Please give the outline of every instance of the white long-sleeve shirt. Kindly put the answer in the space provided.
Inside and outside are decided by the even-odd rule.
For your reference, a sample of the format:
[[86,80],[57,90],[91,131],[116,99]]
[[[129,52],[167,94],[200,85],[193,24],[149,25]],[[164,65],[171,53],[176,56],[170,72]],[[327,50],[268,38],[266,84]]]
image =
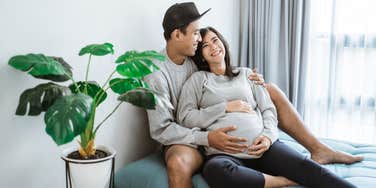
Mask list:
[[[278,138],[277,119],[277,113],[275,108],[266,89],[262,86],[256,85],[247,78],[251,74],[251,70],[247,68],[239,68],[239,75],[231,79],[229,77],[221,75],[216,75],[210,72],[202,71],[194,73],[185,83],[181,92],[178,108],[178,122],[183,125],[189,128],[197,128],[207,129],[208,131],[233,125],[238,128],[234,131],[228,133],[231,135],[238,136],[247,138],[249,144],[251,145],[254,139],[262,134],[268,137],[273,142]],[[226,114],[225,109],[226,101],[242,100],[250,104],[253,110],[252,113],[235,112]],[[234,154],[226,153],[237,157],[244,158],[254,158],[260,156],[253,156],[243,153]],[[225,153],[210,147],[206,147],[206,151],[208,155],[220,153]]]

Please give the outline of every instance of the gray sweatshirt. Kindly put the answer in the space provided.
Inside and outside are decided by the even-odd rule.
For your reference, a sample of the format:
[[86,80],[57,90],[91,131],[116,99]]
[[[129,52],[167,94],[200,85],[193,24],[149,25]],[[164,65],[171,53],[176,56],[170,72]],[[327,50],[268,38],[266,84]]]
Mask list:
[[[204,71],[196,72],[188,79],[183,87],[180,97],[178,109],[178,122],[189,128],[197,128],[207,129],[208,131],[233,125],[237,126],[237,130],[229,132],[230,135],[244,137],[248,139],[248,144],[251,145],[254,139],[261,135],[265,135],[273,142],[278,138],[277,119],[277,115],[275,107],[271,100],[267,91],[264,87],[255,84],[248,80],[248,75],[251,74],[251,70],[246,68],[239,68],[239,75],[230,80],[228,76],[216,75],[213,73]],[[254,111],[250,113],[237,112],[229,113],[225,112],[226,101],[237,100],[239,99],[248,102]],[[255,158],[261,156],[254,156],[243,153],[234,154],[226,153],[237,157],[242,158]],[[225,153],[210,147],[206,147],[207,155],[221,153]]]
[[176,122],[176,111],[180,93],[184,83],[193,73],[197,71],[197,68],[190,58],[186,58],[185,62],[181,65],[174,64],[168,57],[165,50],[160,52],[166,56],[166,62],[153,61],[159,66],[160,70],[149,75],[144,78],[150,87],[150,88],[165,94],[167,95],[174,109],[167,109],[157,105],[155,110],[147,110],[150,129],[150,134],[153,139],[164,145],[181,144],[197,147],[197,145],[201,145],[208,146],[207,131],[203,131],[198,127],[187,128],[181,125]]

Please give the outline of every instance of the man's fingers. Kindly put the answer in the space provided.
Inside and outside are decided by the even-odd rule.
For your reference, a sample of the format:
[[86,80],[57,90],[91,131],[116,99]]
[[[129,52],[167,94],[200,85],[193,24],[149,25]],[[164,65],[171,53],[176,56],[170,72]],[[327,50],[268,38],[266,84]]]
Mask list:
[[253,73],[251,74],[247,77],[251,80],[258,81],[260,78],[255,74]]
[[248,145],[246,144],[242,144],[234,142],[229,142],[227,145],[230,147],[236,148],[242,150],[243,152],[243,150],[248,148]]
[[237,154],[235,153],[240,153],[240,152],[232,150],[225,149],[226,150],[222,150],[225,152],[228,153]]
[[241,153],[245,150],[243,149],[241,149],[233,147],[228,146],[228,148],[227,146],[225,150],[230,151],[232,152],[230,153]]
[[229,134],[228,140],[232,142],[247,142],[247,139],[243,137],[239,137],[231,136]]

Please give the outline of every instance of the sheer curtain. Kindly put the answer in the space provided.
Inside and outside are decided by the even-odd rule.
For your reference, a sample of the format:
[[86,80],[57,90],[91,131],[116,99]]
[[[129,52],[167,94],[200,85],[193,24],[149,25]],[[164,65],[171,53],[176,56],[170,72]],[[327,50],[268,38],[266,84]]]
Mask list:
[[308,64],[308,68],[306,80],[307,84],[305,90],[306,96],[304,101],[305,120],[310,129],[318,136],[365,143],[371,143],[376,144],[376,20],[376,11],[374,10],[376,6],[376,1],[372,0],[316,0],[311,2],[310,31],[310,40]]
[[240,0],[241,7],[240,16],[240,34],[239,61],[238,66],[257,68],[257,71],[263,74],[267,82],[272,82],[278,85],[285,93],[301,114],[303,107],[305,73],[307,62],[308,33],[309,13],[309,0]]

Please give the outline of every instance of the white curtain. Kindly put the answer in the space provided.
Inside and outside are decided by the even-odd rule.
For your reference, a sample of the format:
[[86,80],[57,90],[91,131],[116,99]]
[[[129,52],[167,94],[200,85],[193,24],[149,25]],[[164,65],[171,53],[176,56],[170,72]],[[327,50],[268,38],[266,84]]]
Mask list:
[[301,114],[303,114],[303,105],[305,79],[307,64],[308,31],[309,15],[309,0],[240,0],[241,7],[240,16],[240,36],[239,59],[238,66],[255,68],[264,75],[266,81],[277,84],[287,96]]
[[311,4],[310,29],[310,39],[307,77],[307,81],[304,104],[305,120],[310,129],[318,136],[344,140],[355,142],[368,143],[376,144],[376,10],[376,1],[372,0],[313,0]]

